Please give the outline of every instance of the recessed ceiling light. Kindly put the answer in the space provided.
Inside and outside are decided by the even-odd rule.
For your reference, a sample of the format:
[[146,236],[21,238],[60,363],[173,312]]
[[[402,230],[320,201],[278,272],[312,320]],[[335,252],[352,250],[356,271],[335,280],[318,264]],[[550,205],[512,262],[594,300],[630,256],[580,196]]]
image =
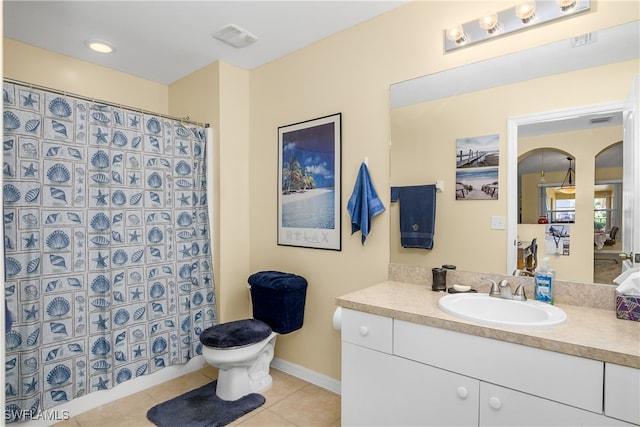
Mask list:
[[115,50],[115,48],[106,42],[98,40],[87,40],[86,42],[85,40],[85,45],[90,49],[96,52],[103,53],[113,53]]

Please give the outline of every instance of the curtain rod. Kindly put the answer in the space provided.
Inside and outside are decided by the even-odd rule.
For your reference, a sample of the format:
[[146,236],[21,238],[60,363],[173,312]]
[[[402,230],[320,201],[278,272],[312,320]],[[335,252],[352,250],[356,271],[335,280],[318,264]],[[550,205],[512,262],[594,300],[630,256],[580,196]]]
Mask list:
[[15,84],[27,87],[30,89],[42,90],[65,96],[68,96],[95,103],[114,107],[127,109],[145,114],[152,115],[167,119],[178,121],[184,123],[200,126],[206,128],[210,127],[209,123],[203,123],[190,120],[189,116],[182,118],[172,116],[149,111],[138,108],[92,98],[44,86],[21,81],[9,78],[4,78],[3,80],[8,83]]

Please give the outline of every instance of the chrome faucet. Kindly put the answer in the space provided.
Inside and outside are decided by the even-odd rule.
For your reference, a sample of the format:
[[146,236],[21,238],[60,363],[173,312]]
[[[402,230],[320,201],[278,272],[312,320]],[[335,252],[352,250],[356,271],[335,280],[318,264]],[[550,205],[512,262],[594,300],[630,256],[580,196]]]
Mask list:
[[521,301],[525,301],[527,300],[524,287],[523,285],[519,285],[513,293],[511,287],[507,280],[501,280],[499,284],[491,279],[481,279],[491,282],[491,287],[489,292],[489,296],[501,298],[505,299],[509,299]]
[[534,274],[528,270],[516,269],[513,273],[514,276],[523,276],[534,277]]

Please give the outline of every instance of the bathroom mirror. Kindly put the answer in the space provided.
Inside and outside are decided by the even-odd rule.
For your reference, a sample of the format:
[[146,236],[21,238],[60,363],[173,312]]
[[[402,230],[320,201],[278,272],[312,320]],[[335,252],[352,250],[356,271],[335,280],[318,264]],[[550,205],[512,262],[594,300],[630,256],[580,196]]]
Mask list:
[[[638,44],[638,20],[632,23],[597,32],[597,42],[582,51],[562,52],[569,43],[565,40],[391,85],[391,137],[390,186],[433,184],[439,180],[444,181],[444,191],[436,196],[436,230],[434,250],[406,249],[400,246],[398,203],[390,203],[390,262],[401,264],[435,266],[453,263],[463,270],[505,274],[510,268],[510,259],[515,260],[517,240],[545,237],[544,224],[518,224],[517,208],[510,208],[509,175],[516,183],[518,158],[527,152],[556,152],[565,174],[569,168],[567,157],[573,157],[572,168],[579,171],[577,184],[591,189],[588,196],[580,196],[577,207],[578,217],[568,214],[564,220],[571,229],[571,256],[553,257],[551,261],[559,279],[593,282],[593,271],[585,273],[584,262],[592,263],[594,259],[594,212],[596,153],[621,140],[621,125],[600,125],[602,146],[589,159],[568,143],[594,131],[575,128],[558,130],[549,125],[563,124],[556,116],[533,123],[520,122],[517,126],[518,141],[509,146],[509,118],[575,108],[599,103],[603,93],[616,92],[624,99],[637,72]],[[456,140],[495,134],[499,137],[498,200],[456,200]],[[545,142],[531,148],[519,143],[521,139],[547,138]],[[621,115],[621,106],[610,107],[612,114]],[[609,77],[613,74],[628,77],[625,82]],[[538,257],[545,256],[544,245],[538,252]],[[580,118],[588,120],[594,114],[586,113]],[[517,194],[513,191],[514,207]]]

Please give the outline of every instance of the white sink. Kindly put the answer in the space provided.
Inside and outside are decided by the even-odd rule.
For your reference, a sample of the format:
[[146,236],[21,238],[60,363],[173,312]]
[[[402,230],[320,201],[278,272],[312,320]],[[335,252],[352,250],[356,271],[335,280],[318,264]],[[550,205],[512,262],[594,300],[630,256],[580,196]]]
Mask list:
[[460,318],[490,325],[514,327],[546,327],[558,325],[566,321],[566,313],[561,309],[553,305],[534,300],[520,301],[491,297],[485,294],[467,293],[448,294],[439,300],[439,307],[447,313]]

